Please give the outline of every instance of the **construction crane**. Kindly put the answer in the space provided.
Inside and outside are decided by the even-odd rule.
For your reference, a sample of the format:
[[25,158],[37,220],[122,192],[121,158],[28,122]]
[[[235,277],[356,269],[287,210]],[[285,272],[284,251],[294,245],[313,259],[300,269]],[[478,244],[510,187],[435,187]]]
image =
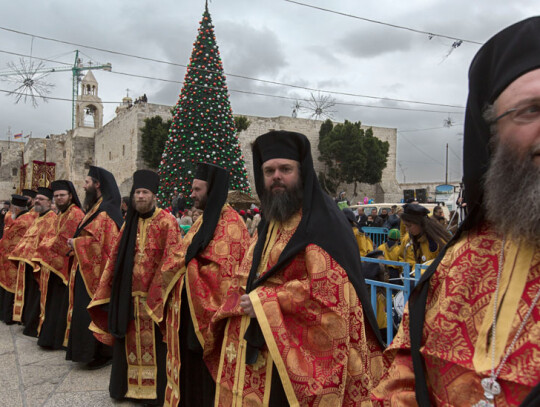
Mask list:
[[[72,129],[75,129],[76,105],[78,97],[79,85],[81,78],[81,72],[89,70],[97,70],[99,69],[111,72],[112,68],[111,62],[101,65],[83,65],[82,61],[79,57],[79,50],[75,50],[75,59],[73,67],[63,67],[39,68],[31,71],[32,77],[30,74],[23,78],[23,86],[30,88],[34,85],[34,80],[32,76],[39,73],[42,74],[46,74],[56,72],[72,71]],[[0,73],[0,77],[5,76],[21,75],[21,72],[5,72]]]

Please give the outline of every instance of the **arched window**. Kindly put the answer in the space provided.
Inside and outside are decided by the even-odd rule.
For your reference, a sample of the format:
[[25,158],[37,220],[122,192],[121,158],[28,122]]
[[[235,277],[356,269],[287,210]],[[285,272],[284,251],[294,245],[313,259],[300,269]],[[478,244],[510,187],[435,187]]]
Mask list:
[[98,112],[96,107],[92,105],[89,105],[84,108],[84,115],[83,126],[86,127],[91,127],[95,128],[96,127],[97,119]]

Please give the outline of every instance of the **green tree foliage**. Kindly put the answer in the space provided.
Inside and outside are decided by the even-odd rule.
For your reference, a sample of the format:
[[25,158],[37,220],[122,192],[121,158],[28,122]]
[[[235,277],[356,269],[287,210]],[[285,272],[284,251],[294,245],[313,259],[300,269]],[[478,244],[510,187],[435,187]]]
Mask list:
[[162,154],[168,137],[169,129],[172,123],[172,119],[164,122],[161,116],[157,116],[144,119],[145,126],[141,128],[142,136],[142,153],[143,159],[148,166],[154,169],[157,169],[160,163]]
[[357,183],[375,184],[381,181],[382,173],[387,163],[389,143],[380,140],[373,136],[372,128],[365,130],[361,128],[361,122],[352,123],[348,121],[334,126],[330,120],[326,120],[321,126],[319,133],[319,142],[318,146],[320,154],[319,160],[325,163],[325,174],[321,182],[328,192],[334,194],[340,183],[354,183],[354,195],[356,196]]
[[251,123],[247,117],[245,116],[235,116],[234,119],[235,124],[237,131],[237,133],[241,133],[240,132],[248,129]]

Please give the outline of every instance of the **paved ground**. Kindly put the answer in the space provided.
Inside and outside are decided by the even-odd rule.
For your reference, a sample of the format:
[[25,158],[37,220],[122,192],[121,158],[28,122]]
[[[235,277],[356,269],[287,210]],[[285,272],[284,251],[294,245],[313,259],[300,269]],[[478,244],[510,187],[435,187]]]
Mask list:
[[22,326],[16,325],[8,326],[0,322],[0,406],[13,407],[62,407],[93,406],[97,407],[108,406],[132,407],[137,404],[126,402],[116,402],[109,398],[108,385],[111,367],[91,371],[85,370],[83,366],[65,360],[65,351],[46,351],[37,346],[37,339],[22,335]]

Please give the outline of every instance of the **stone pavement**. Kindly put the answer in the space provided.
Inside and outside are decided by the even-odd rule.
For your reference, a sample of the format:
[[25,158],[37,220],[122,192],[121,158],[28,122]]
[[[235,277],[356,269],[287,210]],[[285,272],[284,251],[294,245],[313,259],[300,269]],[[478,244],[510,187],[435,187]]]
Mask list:
[[92,406],[99,407],[113,406],[130,407],[139,405],[128,402],[116,402],[109,398],[108,387],[111,366],[92,371],[85,370],[81,365],[65,360],[65,350],[49,351],[41,349],[37,344],[37,339],[22,335],[22,326],[18,325],[8,326],[0,322],[0,406],[13,407],[63,407]]

